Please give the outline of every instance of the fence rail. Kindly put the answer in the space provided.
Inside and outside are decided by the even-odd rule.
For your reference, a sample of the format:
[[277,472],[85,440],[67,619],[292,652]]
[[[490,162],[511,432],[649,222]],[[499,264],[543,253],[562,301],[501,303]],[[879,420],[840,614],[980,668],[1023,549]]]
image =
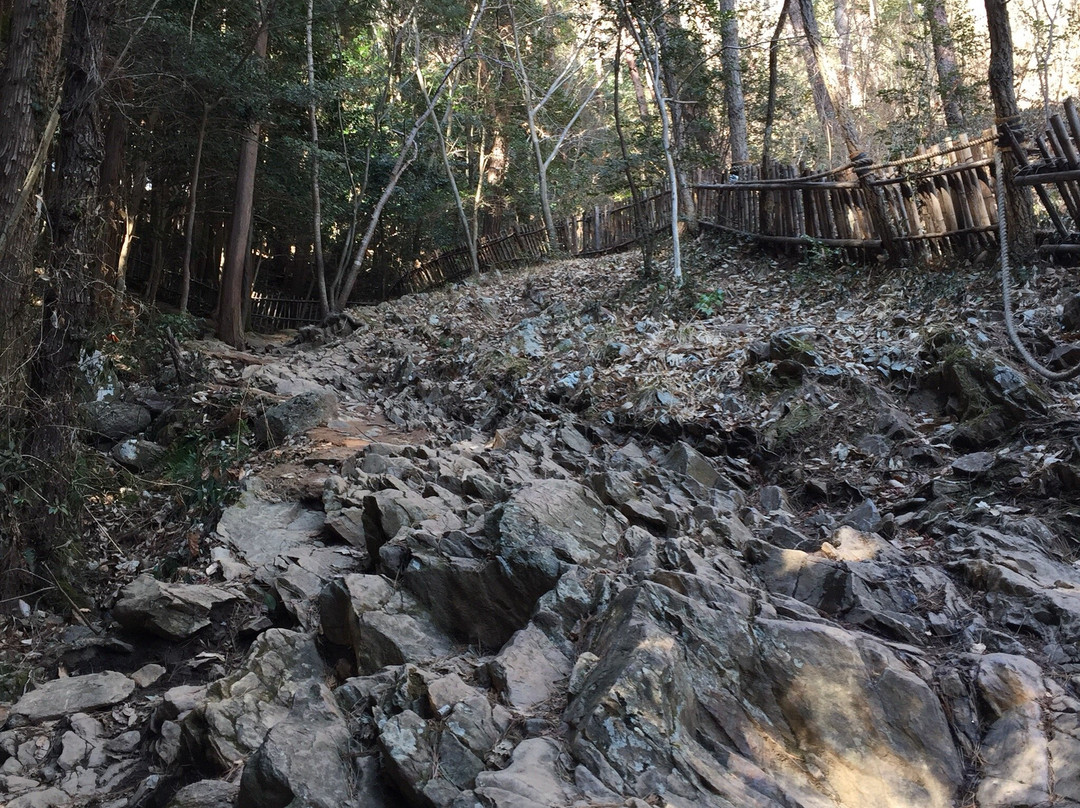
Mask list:
[[[819,244],[870,256],[885,250],[898,257],[920,258],[945,255],[978,255],[996,247],[997,207],[993,152],[999,134],[989,129],[973,139],[963,134],[900,159],[877,165],[850,165],[817,174],[802,165],[741,165],[718,182],[700,181],[692,186],[699,224],[791,250]],[[1015,186],[1033,189],[1050,228],[1041,233],[1040,251],[1054,255],[1080,253],[1080,114],[1070,98],[1029,146],[1024,146],[1005,128],[1016,161]],[[643,194],[640,224],[633,204],[606,204],[556,222],[558,248],[572,256],[598,255],[625,249],[637,241],[639,226],[656,233],[670,226],[671,200],[667,188],[655,188]],[[481,271],[504,268],[541,259],[549,254],[549,241],[543,225],[485,236],[477,243],[477,262]],[[391,288],[392,295],[422,291],[469,276],[474,268],[468,247],[463,245],[442,251],[401,276]],[[251,303],[250,324],[255,330],[298,326],[319,319],[319,306],[312,300],[254,295]],[[216,297],[212,289],[193,286],[192,301],[197,308],[212,308]],[[168,295],[179,278],[165,278],[161,290]]]

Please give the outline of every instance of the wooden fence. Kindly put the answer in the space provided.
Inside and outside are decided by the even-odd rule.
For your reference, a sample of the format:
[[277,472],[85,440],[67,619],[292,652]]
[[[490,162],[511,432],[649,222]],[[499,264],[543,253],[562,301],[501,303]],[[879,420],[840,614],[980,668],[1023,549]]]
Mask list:
[[[814,245],[843,249],[867,258],[885,251],[898,258],[921,258],[945,255],[980,256],[996,248],[997,209],[994,143],[1004,136],[1019,167],[1014,177],[1016,186],[1033,188],[1046,226],[1040,233],[1039,249],[1046,254],[1080,253],[1080,119],[1075,102],[1070,98],[1029,145],[1019,143],[1014,130],[986,131],[973,139],[964,134],[901,159],[874,165],[864,161],[817,174],[801,165],[739,166],[717,181],[693,184],[699,224],[788,249],[802,249]],[[638,226],[632,204],[606,204],[556,222],[558,246],[568,255],[587,256],[623,250],[636,242]],[[482,237],[476,254],[481,272],[540,260],[550,249],[543,225]],[[403,275],[391,288],[391,296],[422,291],[469,276],[473,268],[467,245],[442,251]],[[316,301],[255,295],[251,301],[250,326],[256,330],[295,327],[319,319]],[[660,187],[644,194],[642,224],[655,233],[670,227],[670,192]],[[192,288],[195,310],[213,305],[213,290]],[[168,295],[176,278],[165,278],[161,292]]]

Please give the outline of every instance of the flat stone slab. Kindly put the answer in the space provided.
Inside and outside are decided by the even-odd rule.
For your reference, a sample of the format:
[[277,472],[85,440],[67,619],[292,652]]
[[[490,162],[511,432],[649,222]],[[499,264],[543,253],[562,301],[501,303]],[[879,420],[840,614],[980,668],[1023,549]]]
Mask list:
[[298,502],[273,503],[264,501],[253,491],[247,491],[237,503],[225,509],[217,526],[217,532],[246,563],[254,567],[274,564],[278,556],[299,546],[312,544],[322,536],[326,514],[305,507]]
[[74,713],[90,711],[111,706],[124,700],[131,695],[135,688],[135,682],[120,672],[105,672],[52,680],[23,696],[10,711],[14,714],[24,716],[32,722],[54,719]]

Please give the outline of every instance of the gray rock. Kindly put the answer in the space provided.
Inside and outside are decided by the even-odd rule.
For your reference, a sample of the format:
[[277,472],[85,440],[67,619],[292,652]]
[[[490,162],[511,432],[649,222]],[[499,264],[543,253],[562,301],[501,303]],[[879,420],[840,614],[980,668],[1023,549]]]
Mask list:
[[830,625],[755,616],[753,599],[731,588],[705,584],[699,577],[668,573],[688,595],[650,581],[627,589],[616,597],[584,643],[600,659],[566,712],[573,754],[615,792],[644,798],[653,793],[678,793],[687,805],[745,805],[952,806],[963,773],[937,695],[880,643]]
[[976,791],[977,803],[983,808],[1014,808],[1052,804],[1051,795],[1051,775],[1047,739],[1041,727],[1043,714],[1036,703],[1028,703],[1009,710],[991,726],[980,748],[982,776]]
[[881,528],[882,520],[880,512],[873,500],[867,499],[858,506],[841,517],[839,522],[843,525],[847,525],[860,531],[873,532]]
[[177,641],[190,637],[210,624],[212,611],[217,607],[238,600],[235,593],[214,586],[187,584],[171,584],[158,581],[150,575],[144,573],[122,589],[120,599],[114,607],[113,614],[117,621],[126,628],[150,632],[166,639]]
[[353,574],[333,581],[324,588],[319,601],[323,632],[329,641],[353,647],[359,671],[370,674],[388,665],[399,665],[407,662],[423,663],[452,653],[453,644],[435,624],[420,602],[410,592],[397,590],[382,576]]
[[1076,332],[1080,331],[1080,294],[1074,294],[1067,299],[1063,307],[1062,318],[1062,325],[1064,330],[1068,332]]
[[1067,805],[1069,800],[1080,804],[1080,714],[1073,712],[1056,714],[1051,721],[1049,729],[1048,752],[1052,767],[1052,782],[1055,795]]
[[266,410],[262,418],[257,421],[255,427],[256,435],[259,441],[273,446],[281,443],[288,437],[325,424],[337,412],[338,402],[336,394],[331,391],[326,390],[301,393],[285,401]]
[[323,512],[310,509],[297,502],[268,502],[259,497],[255,490],[247,490],[238,502],[225,509],[216,529],[218,534],[244,562],[253,567],[274,565],[279,556],[298,547],[309,545],[321,536],[324,528],[325,516]]
[[140,433],[150,425],[152,417],[148,409],[139,405],[116,400],[111,401],[96,401],[83,404],[81,408],[88,430],[113,441]]
[[233,808],[239,789],[239,785],[221,780],[203,780],[183,787],[172,798],[165,808]]
[[981,695],[996,717],[1000,717],[1013,708],[1038,701],[1045,696],[1046,690],[1042,680],[1042,671],[1034,661],[1024,657],[999,653],[985,655],[979,659],[976,674],[976,680]]
[[731,487],[714,466],[704,455],[683,442],[678,442],[661,461],[662,466],[692,479],[706,489],[714,487]]
[[782,512],[792,514],[792,507],[784,490],[778,486],[772,485],[763,487],[759,493],[759,497],[763,510],[767,513]]
[[483,772],[477,775],[475,793],[483,799],[483,804],[492,808],[546,808],[576,804],[575,800],[582,796],[580,792],[567,782],[560,763],[561,747],[549,737],[523,740],[514,750],[510,765],[504,770]]
[[950,405],[962,422],[949,438],[954,446],[976,449],[986,445],[1000,442],[1011,429],[1023,421],[1045,415],[1049,405],[1049,398],[1022,373],[993,354],[963,343],[955,334],[944,333],[930,337],[923,349],[924,356],[936,363],[922,379],[922,385],[948,397]]
[[468,750],[452,733],[441,731],[435,722],[427,722],[411,710],[406,710],[382,722],[380,727],[379,744],[386,772],[412,805],[450,806],[463,790],[471,788],[477,775],[485,769],[483,762]]
[[988,452],[974,452],[962,456],[956,459],[951,465],[952,470],[959,475],[969,477],[975,477],[992,469],[996,462],[995,454]]
[[[48,787],[42,790],[37,790],[18,796],[6,803],[6,808],[62,808],[73,804],[73,798],[63,790],[55,787]],[[9,788],[11,783],[9,778]]]
[[136,685],[141,688],[146,688],[159,681],[166,672],[165,666],[154,663],[150,663],[143,666],[138,670],[131,674],[131,678],[135,681]]
[[58,679],[47,682],[23,696],[11,709],[11,714],[22,716],[32,722],[47,720],[62,717],[73,713],[90,711],[111,706],[125,700],[135,689],[135,682],[121,673],[112,671]]
[[414,542],[410,543],[411,560],[401,576],[407,588],[425,603],[436,623],[453,636],[492,648],[501,647],[516,630],[526,626],[538,598],[553,587],[561,575],[574,564],[597,565],[614,558],[622,524],[604,508],[597,496],[573,481],[548,479],[530,482],[513,494],[509,500],[496,508],[486,521],[490,551],[470,553],[464,548],[455,553]]
[[335,512],[327,513],[326,524],[334,534],[350,545],[367,551],[366,535],[363,523],[364,508],[348,507]]
[[510,706],[521,712],[527,712],[548,701],[562,691],[563,683],[569,676],[573,668],[571,662],[547,636],[531,622],[527,627],[515,634],[490,665],[492,679]]
[[57,762],[58,766],[65,771],[70,771],[83,761],[89,751],[89,744],[75,732],[69,730],[63,734],[61,741],[62,750]]
[[236,804],[238,808],[284,808],[289,805],[313,808],[345,808],[359,804],[350,797],[352,781],[350,766],[350,733],[341,714],[318,696],[316,687],[315,699],[297,699],[290,716],[271,728],[262,744],[252,755],[245,765]]
[[167,453],[166,448],[156,443],[139,438],[132,437],[121,441],[113,446],[109,453],[115,460],[127,467],[139,472],[150,470],[159,464]]
[[383,542],[392,539],[404,528],[414,526],[426,520],[438,518],[446,509],[445,504],[434,498],[426,498],[412,492],[387,489],[365,497],[365,506],[372,523],[382,530],[382,536],[368,536],[368,551],[374,556]]
[[191,712],[183,722],[185,729],[201,744],[208,759],[225,770],[242,761],[261,745],[268,731],[287,716],[298,695],[306,695],[316,685],[327,701],[332,701],[332,696],[323,684],[326,674],[325,666],[313,639],[305,634],[275,628],[266,631],[257,637],[240,667],[228,676],[211,684],[207,689],[205,703]]

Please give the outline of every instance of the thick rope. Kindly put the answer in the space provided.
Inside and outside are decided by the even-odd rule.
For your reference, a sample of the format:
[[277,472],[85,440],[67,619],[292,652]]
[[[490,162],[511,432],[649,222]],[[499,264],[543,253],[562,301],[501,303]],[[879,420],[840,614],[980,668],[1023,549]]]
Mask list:
[[1000,149],[995,149],[994,161],[996,177],[996,195],[1001,279],[1005,325],[1010,341],[1029,368],[1041,376],[1051,381],[1064,381],[1080,376],[1080,363],[1065,371],[1056,372],[1045,367],[1029,352],[1020,339],[1015,326],[1012,309],[1012,292],[1006,224],[1005,205],[1004,172]]

